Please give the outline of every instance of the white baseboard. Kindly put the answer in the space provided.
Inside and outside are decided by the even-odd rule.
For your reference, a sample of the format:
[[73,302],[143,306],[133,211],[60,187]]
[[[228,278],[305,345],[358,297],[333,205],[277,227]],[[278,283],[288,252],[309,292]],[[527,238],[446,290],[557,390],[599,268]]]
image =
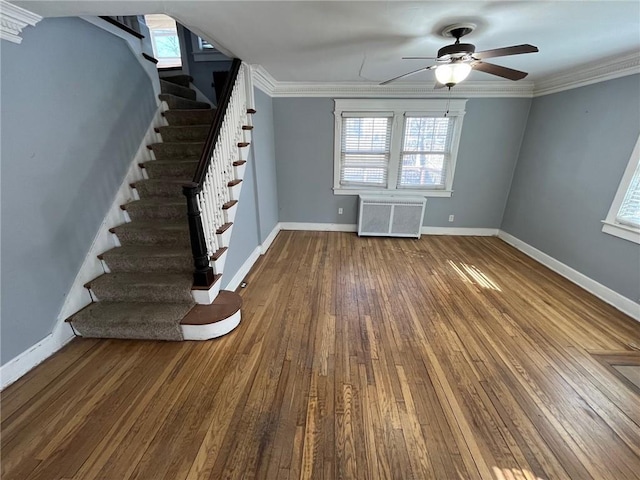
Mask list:
[[460,236],[497,236],[499,233],[499,229],[485,228],[476,228],[454,227],[441,227],[423,226],[421,229],[421,234],[428,235],[437,235]]
[[70,335],[61,338],[53,333],[49,335],[19,355],[0,367],[0,391],[13,383],[29,371],[52,355],[75,337],[69,328]]
[[318,223],[283,222],[280,222],[281,230],[317,231],[324,231],[347,232],[357,232],[357,225],[353,224]]
[[270,247],[271,245],[282,228],[280,223],[277,223],[274,227],[270,234],[265,239],[260,247],[261,251],[261,254],[264,255]]
[[222,287],[226,290],[234,291],[238,288],[243,280],[250,271],[252,267],[261,255],[261,247],[257,246],[251,253],[233,277],[227,284]]
[[624,313],[636,320],[640,322],[640,304],[639,304],[616,292],[541,251],[504,231],[499,231],[499,238],[540,263],[574,283]]

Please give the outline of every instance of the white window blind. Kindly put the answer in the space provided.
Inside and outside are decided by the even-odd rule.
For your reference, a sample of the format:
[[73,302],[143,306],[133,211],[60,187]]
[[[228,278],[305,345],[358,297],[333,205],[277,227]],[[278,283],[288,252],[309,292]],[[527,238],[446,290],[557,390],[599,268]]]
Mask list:
[[444,189],[451,156],[451,141],[454,118],[446,117],[406,116],[404,124],[404,137],[398,176],[398,188],[427,188]]
[[361,117],[347,116],[342,119],[341,161],[340,174],[340,184],[344,186],[371,186],[386,187],[387,181],[390,152],[391,126],[391,116],[367,116]]
[[635,170],[627,191],[617,214],[616,219],[617,222],[624,225],[628,225],[636,228],[640,228],[640,162]]

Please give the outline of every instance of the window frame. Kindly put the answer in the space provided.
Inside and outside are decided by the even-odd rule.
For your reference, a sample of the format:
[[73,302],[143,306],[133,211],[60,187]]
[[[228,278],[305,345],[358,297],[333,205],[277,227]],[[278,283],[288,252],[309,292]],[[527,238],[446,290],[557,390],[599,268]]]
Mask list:
[[617,190],[616,194],[606,217],[603,221],[602,231],[606,233],[635,243],[640,244],[640,229],[629,225],[618,223],[617,216],[624,199],[630,186],[631,182],[640,162],[640,134],[639,136]]
[[[334,170],[333,189],[334,195],[349,195],[372,194],[402,196],[451,197],[463,121],[467,99],[334,99]],[[389,112],[393,114],[391,121],[391,132],[390,155],[386,188],[361,186],[355,187],[344,186],[340,184],[342,130],[342,123],[343,113],[352,116],[359,114],[366,116],[373,116],[377,113],[382,115]],[[398,188],[398,179],[404,138],[405,116],[443,116],[448,107],[448,117],[454,117],[449,164],[447,169],[444,189],[414,188]]]

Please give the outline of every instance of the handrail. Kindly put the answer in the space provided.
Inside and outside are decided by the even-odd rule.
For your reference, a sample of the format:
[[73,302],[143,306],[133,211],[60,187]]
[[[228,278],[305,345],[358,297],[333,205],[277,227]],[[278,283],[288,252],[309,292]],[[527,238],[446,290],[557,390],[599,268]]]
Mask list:
[[195,173],[192,181],[197,187],[197,193],[201,190],[210,161],[211,163],[212,152],[218,139],[223,121],[242,62],[239,58],[234,58],[224,87],[222,96],[219,100],[213,120]]
[[118,20],[118,18],[122,18],[124,17],[101,16],[98,18],[100,18],[123,30],[128,33],[140,39],[144,39],[146,37],[138,31],[134,29],[130,26]]
[[[230,114],[237,112],[237,105],[229,109],[233,94],[242,66],[241,60],[236,58],[233,62],[203,148],[201,156],[192,181],[182,187],[187,203],[187,214],[191,247],[194,267],[193,279],[194,287],[208,289],[216,282],[216,276],[210,264],[210,257],[214,254],[218,244],[215,238],[216,230],[222,226],[219,220],[222,212],[217,210],[213,203],[219,202],[218,208],[222,208],[222,204],[228,195],[228,179],[225,175],[233,168],[233,162],[227,154],[225,158],[225,165],[214,164],[212,159],[216,153],[216,146],[219,140],[229,141],[228,134],[229,126],[225,124],[225,119],[229,110]],[[221,193],[220,189],[212,201],[212,193],[211,171],[218,172],[217,188],[223,188],[226,193]],[[225,134],[221,137],[221,132],[224,128]]]

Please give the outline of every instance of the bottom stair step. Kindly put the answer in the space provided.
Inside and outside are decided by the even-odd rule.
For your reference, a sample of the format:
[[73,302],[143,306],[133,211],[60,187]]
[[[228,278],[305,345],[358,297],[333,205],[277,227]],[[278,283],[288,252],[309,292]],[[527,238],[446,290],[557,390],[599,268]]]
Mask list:
[[86,285],[99,301],[136,302],[147,303],[145,302],[189,303],[193,302],[191,290],[193,280],[191,273],[173,273],[169,274],[151,273],[108,273],[100,276]]
[[180,322],[193,306],[193,303],[140,303],[118,302],[97,302],[89,305],[68,319],[77,333],[83,337],[98,338],[141,339],[178,341],[183,340],[183,336]]
[[195,305],[183,319],[181,323],[183,335],[185,340],[205,340],[218,337],[228,333],[239,325],[241,318],[242,297],[237,293],[230,291],[222,290],[211,305]]

